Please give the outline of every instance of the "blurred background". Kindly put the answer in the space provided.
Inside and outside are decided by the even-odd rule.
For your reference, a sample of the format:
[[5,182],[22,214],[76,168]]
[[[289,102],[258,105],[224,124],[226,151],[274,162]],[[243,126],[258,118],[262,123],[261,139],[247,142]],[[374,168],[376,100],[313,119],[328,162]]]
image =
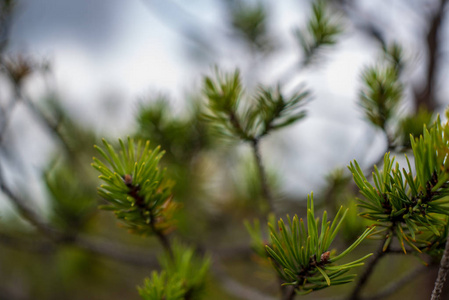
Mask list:
[[[98,211],[97,175],[90,165],[94,146],[104,137],[113,140],[130,136],[147,139],[167,150],[163,162],[176,183],[175,199],[184,205],[179,217],[177,236],[213,253],[223,266],[211,279],[206,299],[262,299],[258,291],[268,297],[277,294],[275,274],[252,258],[243,220],[259,217],[260,185],[250,151],[244,143],[229,143],[213,135],[201,118],[203,76],[212,74],[215,66],[226,71],[240,70],[248,95],[261,85],[280,86],[287,94],[302,89],[310,90],[312,97],[306,106],[307,117],[299,123],[268,136],[261,145],[263,158],[275,196],[277,215],[304,214],[304,200],[312,189],[321,206],[335,213],[335,208],[355,197],[356,191],[350,186],[346,167],[354,158],[367,169],[380,160],[387,150],[399,153],[409,148],[401,137],[408,136],[415,119],[419,128],[444,110],[449,102],[449,85],[444,84],[449,72],[447,0],[414,0],[374,1],[326,0],[329,20],[338,25],[339,31],[328,41],[310,46],[307,42],[313,1],[299,0],[272,1],[264,0],[121,1],[17,0],[0,0],[0,53],[1,57],[0,100],[0,160],[2,193],[0,197],[0,299],[139,299],[136,289],[157,265],[154,254],[161,250],[153,239],[130,236],[110,213]],[[401,81],[404,87],[400,102],[386,130],[378,129],[367,121],[359,101],[363,70],[384,60],[392,44],[401,46]],[[428,273],[414,279],[422,287],[418,291],[407,288],[402,296],[420,300],[430,294],[434,278]],[[385,259],[379,269],[394,266],[394,277],[408,272],[411,265],[420,264],[412,257]],[[345,244],[362,232],[364,224],[356,218],[357,210],[352,215],[340,243]],[[350,287],[340,287],[319,296],[345,294]],[[386,285],[380,270],[373,280],[373,287]],[[48,226],[65,232],[63,240],[51,235]],[[246,284],[256,296],[238,290],[239,284]],[[368,243],[359,253],[366,253],[372,246]],[[408,117],[408,125],[400,123]]]

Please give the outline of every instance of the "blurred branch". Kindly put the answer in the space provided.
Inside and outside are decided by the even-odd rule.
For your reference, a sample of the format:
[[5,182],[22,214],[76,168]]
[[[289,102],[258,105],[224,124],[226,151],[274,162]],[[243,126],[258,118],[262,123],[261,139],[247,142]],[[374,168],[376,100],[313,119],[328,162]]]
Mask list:
[[55,249],[54,244],[44,240],[37,240],[35,239],[31,241],[25,238],[20,238],[15,235],[14,236],[0,231],[0,242],[3,246],[17,250],[36,253],[47,254],[54,252]]
[[153,268],[157,268],[158,264],[155,256],[150,256],[147,251],[145,251],[134,249],[115,243],[111,243],[104,240],[100,241],[96,239],[89,237],[77,237],[72,241],[67,241],[66,244],[72,245],[85,250],[93,254],[96,254],[123,262],[138,266]]
[[98,254],[127,263],[152,267],[156,267],[156,260],[145,252],[138,253],[137,251],[128,249],[118,244],[95,240],[89,237],[75,236],[62,232],[52,227],[29,207],[27,203],[21,198],[12,192],[5,183],[3,176],[0,171],[0,190],[7,196],[23,218],[25,219],[43,234],[56,244],[72,245],[85,250],[94,254]]
[[71,159],[77,159],[77,157],[74,153],[68,142],[60,131],[59,128],[59,122],[52,120],[47,116],[27,97],[23,93],[20,88],[16,88],[16,95],[32,112],[41,122],[51,134],[53,134],[60,142]]
[[252,148],[256,162],[258,170],[261,183],[262,193],[267,202],[269,206],[269,212],[274,212],[273,197],[271,191],[269,187],[266,171],[262,161],[260,152],[259,141],[258,139],[254,138],[251,143]]
[[435,97],[435,89],[434,89],[436,73],[438,65],[439,53],[439,35],[446,8],[447,0],[440,0],[439,6],[436,10],[436,12],[430,21],[430,26],[426,40],[426,46],[428,61],[426,72],[425,86],[421,91],[415,89],[415,108],[417,111],[420,107],[424,107],[433,112],[436,109],[437,105]]
[[[52,227],[43,220],[39,215],[29,208],[26,202],[11,191],[6,185],[3,177],[0,171],[0,188],[5,195],[10,199],[22,217],[35,227],[45,236],[57,244],[66,245],[71,245],[87,251],[91,253],[100,255],[123,262],[138,265],[149,267],[156,268],[157,264],[156,260],[153,256],[149,256],[147,252],[140,250],[134,249],[115,243],[111,243],[104,240],[100,241],[91,237],[81,236],[75,236],[66,234]],[[248,248],[238,247],[236,248],[221,249],[214,251],[222,258],[227,258],[244,255],[245,257],[249,252]],[[20,247],[25,244],[16,239],[12,239],[4,234],[0,234],[0,242],[10,246],[16,246]],[[42,244],[35,250],[40,251],[47,246]]]
[[370,260],[367,264],[367,266],[365,270],[361,276],[360,276],[358,281],[355,287],[348,298],[348,300],[359,300],[360,298],[360,294],[363,287],[364,287],[368,280],[374,270],[374,268],[382,257],[389,252],[387,248],[386,251],[383,251],[384,244],[384,240],[382,240],[376,252],[374,252]]
[[0,109],[0,113],[2,121],[0,125],[0,148],[2,144],[3,144],[6,133],[6,131],[9,125],[12,115],[13,111],[17,105],[18,103],[17,99],[13,97],[13,100],[9,102],[5,108],[1,107]]
[[380,292],[372,296],[361,299],[363,300],[375,300],[384,299],[402,288],[412,280],[416,278],[416,277],[424,272],[429,270],[429,267],[424,265],[420,265],[422,266],[417,267],[409,272],[398,280],[394,282],[393,282],[385,288]]
[[50,226],[38,215],[32,210],[24,200],[12,192],[6,184],[4,178],[1,168],[0,169],[0,190],[9,198],[11,202],[16,208],[22,217],[35,227],[42,233],[51,239],[55,240],[61,238],[61,233],[56,230]]
[[213,270],[216,277],[219,281],[221,285],[228,293],[228,294],[232,295],[241,299],[252,300],[275,300],[276,298],[269,296],[264,294],[259,291],[244,285],[228,276],[219,262],[215,261]]

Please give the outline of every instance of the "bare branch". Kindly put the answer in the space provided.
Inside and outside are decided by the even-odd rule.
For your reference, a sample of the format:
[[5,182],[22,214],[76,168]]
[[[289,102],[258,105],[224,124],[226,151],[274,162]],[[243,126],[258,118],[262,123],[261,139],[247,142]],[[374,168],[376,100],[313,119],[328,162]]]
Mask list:
[[275,300],[275,298],[264,294],[259,291],[252,288],[244,285],[228,276],[219,262],[215,261],[213,270],[216,277],[223,288],[230,294],[241,299],[250,300]]
[[268,203],[270,212],[274,212],[273,198],[269,186],[266,171],[263,164],[261,157],[259,145],[259,140],[257,139],[253,139],[251,144],[259,173],[260,181],[261,181],[262,193],[267,202]]
[[384,299],[392,294],[393,294],[398,291],[417,276],[422,273],[430,270],[428,269],[432,268],[424,265],[420,265],[422,266],[417,267],[409,272],[398,280],[392,283],[380,292],[370,297],[363,298],[362,300],[375,300]]

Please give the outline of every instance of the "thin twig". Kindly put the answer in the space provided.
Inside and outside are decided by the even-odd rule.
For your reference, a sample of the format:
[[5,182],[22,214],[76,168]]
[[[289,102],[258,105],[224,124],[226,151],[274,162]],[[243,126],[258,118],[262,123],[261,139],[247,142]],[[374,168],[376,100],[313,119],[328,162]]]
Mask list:
[[[152,224],[153,231],[166,252],[168,253],[171,259],[174,259],[174,255],[172,247],[169,239],[167,235],[166,235],[162,232],[154,227],[154,221],[150,221],[150,224]],[[154,218],[150,219],[153,220],[153,219]]]
[[64,148],[69,157],[76,159],[78,159],[78,155],[75,155],[69,143],[62,134],[59,129],[59,123],[52,120],[47,116],[27,97],[26,97],[19,87],[16,90],[16,97],[22,101],[50,132],[52,134],[58,139]]
[[394,282],[393,282],[380,292],[370,297],[363,298],[362,300],[377,300],[384,299],[389,296],[393,294],[402,288],[417,276],[423,272],[427,271],[431,268],[422,264],[421,266],[417,267],[409,272],[398,280]]
[[54,240],[61,238],[59,230],[56,230],[50,226],[43,220],[42,220],[40,216],[33,211],[24,200],[12,192],[6,184],[5,179],[2,173],[1,166],[0,169],[0,190],[10,199],[12,204],[16,207],[21,216],[34,226],[42,233],[51,239]]
[[214,274],[223,288],[230,294],[241,299],[250,300],[275,300],[275,298],[266,295],[255,289],[242,284],[227,275],[220,262],[215,261],[213,265],[214,266],[213,270]]
[[7,129],[11,121],[13,111],[17,105],[18,102],[15,97],[13,100],[9,102],[6,108],[2,109],[1,113],[3,121],[1,122],[0,133],[0,146],[3,144]]
[[259,174],[261,184],[262,192],[262,193],[268,204],[270,212],[274,212],[273,198],[269,186],[266,171],[263,164],[261,157],[259,145],[259,140],[254,138],[251,142],[251,144]]

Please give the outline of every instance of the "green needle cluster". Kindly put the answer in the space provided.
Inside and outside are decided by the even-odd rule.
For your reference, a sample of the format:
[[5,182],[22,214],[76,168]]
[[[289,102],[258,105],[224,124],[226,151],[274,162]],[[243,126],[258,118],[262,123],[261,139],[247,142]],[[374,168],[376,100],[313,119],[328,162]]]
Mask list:
[[321,222],[314,214],[313,195],[308,196],[307,225],[295,215],[292,220],[287,215],[288,227],[281,218],[278,222],[278,228],[275,228],[273,224],[269,223],[271,240],[271,244],[266,246],[266,250],[273,263],[274,268],[278,271],[280,278],[284,281],[284,285],[293,285],[297,293],[301,294],[307,293],[334,285],[344,284],[353,281],[355,274],[347,274],[347,272],[353,268],[363,265],[363,261],[371,255],[371,253],[359,259],[345,264],[338,265],[334,264],[349,253],[367,237],[375,228],[368,229],[350,246],[338,255],[334,255],[335,251],[331,251],[331,245],[337,234],[348,210],[343,211],[342,206],[339,210],[333,221],[328,221],[326,210],[323,214]]
[[119,139],[120,150],[116,151],[107,141],[103,139],[104,149],[94,146],[107,163],[105,163],[94,157],[92,166],[102,174],[98,177],[104,182],[98,189],[99,195],[109,203],[101,208],[114,211],[117,217],[123,221],[132,232],[142,234],[162,233],[171,230],[173,226],[172,215],[177,205],[172,201],[171,182],[165,178],[164,173],[158,166],[163,154],[158,147],[151,150],[149,140],[144,145],[140,140],[136,143],[129,137],[127,145]]
[[430,130],[424,126],[423,135],[416,139],[411,136],[411,143],[414,159],[414,168],[406,155],[408,169],[400,168],[398,163],[394,164],[394,158],[390,158],[389,153],[384,156],[383,170],[379,171],[377,167],[374,168],[373,176],[374,186],[370,183],[363,173],[358,163],[354,161],[349,167],[364,199],[359,199],[359,206],[364,209],[361,216],[374,221],[376,226],[380,228],[376,233],[385,238],[384,251],[388,247],[395,235],[398,239],[403,250],[406,253],[406,245],[419,252],[434,249],[436,245],[428,241],[434,240],[441,244],[439,237],[446,234],[447,228],[447,217],[449,213],[449,186],[448,182],[449,176],[449,127],[447,123],[442,125],[439,118]]

